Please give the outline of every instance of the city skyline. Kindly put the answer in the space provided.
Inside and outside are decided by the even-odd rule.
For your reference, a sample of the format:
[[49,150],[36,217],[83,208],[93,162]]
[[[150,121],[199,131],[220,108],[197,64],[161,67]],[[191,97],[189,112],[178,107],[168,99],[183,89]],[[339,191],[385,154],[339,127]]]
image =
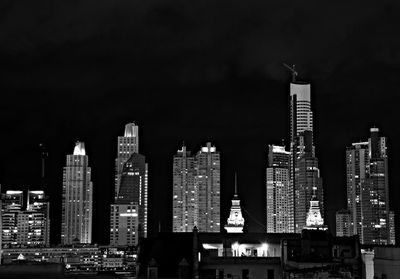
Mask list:
[[[50,10],[46,4],[26,1],[24,6],[11,2],[4,6],[5,20],[0,26],[2,42],[0,54],[2,60],[0,90],[2,96],[0,124],[3,134],[1,141],[0,182],[5,190],[31,184],[32,189],[40,184],[40,143],[45,143],[49,152],[47,184],[44,190],[51,200],[52,243],[60,242],[60,227],[62,171],[65,157],[77,139],[86,142],[91,163],[93,184],[101,190],[94,191],[93,242],[108,243],[108,217],[114,195],[116,144],[125,124],[134,121],[142,128],[140,148],[149,164],[149,232],[171,231],[172,192],[171,157],[185,140],[188,149],[197,150],[207,141],[214,142],[225,162],[221,166],[221,217],[230,213],[234,170],[238,172],[239,197],[244,208],[264,224],[265,174],[268,144],[281,144],[281,139],[289,139],[288,100],[290,73],[281,63],[295,64],[299,80],[311,83],[315,133],[313,137],[320,168],[324,179],[326,223],[333,227],[335,222],[334,212],[346,206],[345,147],[364,138],[365,131],[374,126],[379,127],[388,138],[389,147],[390,199],[400,197],[400,177],[396,171],[400,166],[400,128],[395,122],[396,104],[400,101],[398,79],[400,60],[397,30],[400,20],[396,13],[398,3],[394,1],[356,3],[351,1],[344,6],[340,2],[323,3],[314,1],[303,3],[252,1],[246,4],[222,0],[219,5],[213,2],[183,3],[151,1],[140,5],[136,2],[123,1],[69,2]],[[251,230],[264,231],[263,227],[257,224],[243,212]],[[400,206],[392,202],[399,225]],[[30,167],[22,170],[21,159]]]

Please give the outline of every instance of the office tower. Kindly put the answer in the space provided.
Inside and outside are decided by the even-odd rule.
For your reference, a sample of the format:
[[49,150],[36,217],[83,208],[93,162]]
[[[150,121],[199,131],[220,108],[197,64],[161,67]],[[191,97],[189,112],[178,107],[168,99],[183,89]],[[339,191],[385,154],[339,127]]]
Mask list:
[[5,247],[22,246],[28,247],[49,246],[50,221],[49,216],[49,202],[43,191],[27,191],[26,200],[24,200],[24,191],[6,191],[6,193],[2,195],[2,243]]
[[196,163],[195,168],[196,172],[195,181],[195,186],[198,192],[198,201],[197,199],[198,212],[197,227],[200,232],[220,232],[220,155],[215,146],[212,146],[209,141],[206,146],[201,148],[201,149],[196,156]]
[[173,221],[172,219],[173,227],[173,232],[192,232],[194,227],[197,223],[197,190],[195,186],[195,158],[191,155],[190,151],[187,151],[185,145],[183,145],[181,150],[178,150],[176,155],[173,158]]
[[236,173],[235,175],[235,191],[234,196],[232,200],[232,203],[229,217],[225,226],[225,230],[229,233],[243,233],[244,223],[245,221],[242,215],[240,203],[240,200],[237,193],[237,182]]
[[352,226],[350,210],[343,209],[336,212],[336,236],[340,237],[353,235],[352,230]]
[[361,244],[375,244],[380,245],[395,244],[394,234],[395,230],[394,223],[394,214],[389,207],[388,159],[387,148],[387,138],[379,136],[379,128],[370,128],[370,138],[364,142],[353,143],[352,146],[347,148],[346,153],[347,187],[347,203],[351,218],[352,234],[359,234]]
[[66,162],[63,172],[63,187],[62,210],[62,229],[61,240],[62,244],[85,243],[91,243],[92,239],[92,215],[93,193],[93,186],[91,180],[91,169],[88,164],[88,157],[86,154],[84,143],[77,141],[72,155],[67,155]]
[[137,153],[132,153],[129,158],[124,164],[120,177],[120,184],[115,203],[111,205],[110,240],[110,245],[137,245],[139,237],[147,237],[148,203],[148,167],[145,161],[145,156]]
[[269,145],[268,162],[268,166],[266,170],[266,214],[267,218],[266,222],[267,226],[267,233],[294,233],[293,197],[293,191],[290,187],[290,152],[285,150],[285,146]]
[[139,137],[138,126],[133,123],[129,123],[125,125],[124,136],[118,136],[117,153],[117,157],[115,160],[115,198],[117,195],[119,190],[120,178],[122,171],[124,163],[128,160],[132,153],[138,153],[139,147]]
[[294,231],[299,234],[306,225],[306,221],[310,206],[310,202],[315,194],[323,219],[324,213],[324,209],[322,180],[318,166],[318,160],[315,155],[315,147],[313,143],[313,114],[311,110],[311,103],[310,84],[301,82],[292,82],[290,85],[290,134],[291,141],[290,146],[291,159],[290,168],[290,189],[293,193],[294,209]]

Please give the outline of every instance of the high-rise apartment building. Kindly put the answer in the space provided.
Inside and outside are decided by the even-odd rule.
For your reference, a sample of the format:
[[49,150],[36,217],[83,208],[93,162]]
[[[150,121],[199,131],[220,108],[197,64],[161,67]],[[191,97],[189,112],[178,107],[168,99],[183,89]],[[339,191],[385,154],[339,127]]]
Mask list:
[[93,186],[91,180],[91,169],[89,166],[84,143],[80,141],[76,142],[73,154],[67,156],[63,174],[63,187],[62,210],[62,227],[61,240],[62,244],[83,243],[91,243],[92,239],[92,217],[93,195]]
[[212,146],[211,142],[207,142],[206,146],[202,147],[196,156],[196,167],[195,186],[197,189],[198,200],[197,198],[198,213],[197,226],[199,232],[220,232],[220,155],[215,146]]
[[315,194],[323,219],[324,213],[324,207],[322,181],[318,164],[318,160],[315,155],[315,147],[313,143],[313,114],[311,110],[311,101],[310,84],[301,82],[292,82],[290,85],[290,135],[291,139],[290,148],[291,157],[290,170],[290,189],[293,193],[294,208],[294,232],[299,233],[306,225],[306,221],[310,206],[310,202]]
[[285,150],[285,146],[269,145],[268,162],[268,166],[266,170],[266,214],[267,218],[266,222],[267,226],[267,233],[294,233],[293,199],[293,191],[290,185],[290,152]]
[[190,151],[187,151],[185,145],[183,145],[181,150],[178,150],[176,155],[173,158],[173,217],[172,221],[173,225],[173,232],[192,232],[194,227],[197,223],[198,212],[197,203],[198,196],[197,195],[197,189],[195,186],[195,157],[191,155]]
[[370,128],[370,138],[364,142],[353,143],[352,146],[347,148],[346,153],[347,187],[347,204],[351,220],[351,234],[358,234],[360,237],[360,242],[364,244],[375,244],[380,245],[395,244],[394,231],[394,214],[389,207],[388,159],[387,148],[387,141],[386,137],[379,137],[379,128]]
[[124,137],[118,137],[118,153],[116,161],[116,179],[115,202],[111,205],[110,226],[110,245],[137,245],[140,237],[147,237],[148,209],[148,166],[145,160],[145,156],[138,153],[138,127],[134,123],[130,123],[125,126],[125,132]]
[[2,205],[1,209],[2,221],[2,244],[7,247],[19,246],[34,247],[42,247],[49,246],[50,242],[50,229],[49,206],[49,202],[48,198],[43,191],[29,191],[28,189],[25,196],[23,191],[6,191],[6,193],[1,195]]
[[220,232],[220,155],[215,146],[209,142],[193,157],[190,152],[186,150],[186,145],[181,148],[173,158],[173,232],[192,232],[195,225],[200,232]]

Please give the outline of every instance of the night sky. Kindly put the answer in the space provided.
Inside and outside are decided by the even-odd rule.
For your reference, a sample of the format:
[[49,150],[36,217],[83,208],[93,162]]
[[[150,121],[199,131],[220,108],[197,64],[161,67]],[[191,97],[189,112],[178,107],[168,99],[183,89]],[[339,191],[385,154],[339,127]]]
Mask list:
[[[66,154],[71,154],[76,140],[85,141],[94,187],[94,219],[93,238],[96,243],[108,243],[109,208],[114,192],[114,161],[117,150],[117,137],[123,134],[125,124],[132,121],[139,125],[139,152],[146,156],[149,166],[149,186],[150,236],[157,232],[159,225],[163,231],[171,231],[172,197],[172,157],[184,140],[190,151],[195,152],[210,139],[221,153],[221,220],[225,223],[234,189],[234,171],[238,172],[238,190],[242,203],[255,220],[265,223],[265,169],[267,162],[268,144],[278,144],[289,136],[289,84],[291,76],[281,63],[296,64],[300,80],[311,82],[316,151],[324,181],[327,223],[333,230],[335,211],[345,207],[345,148],[353,142],[368,139],[370,127],[375,125],[389,141],[390,187],[391,207],[396,210],[396,227],[400,230],[399,177],[400,158],[400,126],[397,121],[400,98],[400,22],[398,1],[328,1],[206,0],[156,0],[24,1],[2,0],[0,6],[0,125],[1,129],[0,176],[3,191],[29,185],[31,189],[38,188],[40,181],[40,142],[47,143],[49,151],[48,184],[45,190],[51,198],[51,241],[58,244],[60,237],[62,174]],[[262,227],[245,213],[249,231],[264,231]]]

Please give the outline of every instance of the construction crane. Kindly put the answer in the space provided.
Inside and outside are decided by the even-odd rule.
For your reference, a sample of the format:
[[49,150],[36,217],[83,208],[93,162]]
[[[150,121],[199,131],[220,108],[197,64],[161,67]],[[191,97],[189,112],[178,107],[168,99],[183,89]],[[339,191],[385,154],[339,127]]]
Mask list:
[[283,63],[283,66],[290,70],[292,73],[292,82],[296,82],[296,77],[298,74],[298,73],[295,69],[295,65],[291,65],[293,66],[291,67],[285,63]]

